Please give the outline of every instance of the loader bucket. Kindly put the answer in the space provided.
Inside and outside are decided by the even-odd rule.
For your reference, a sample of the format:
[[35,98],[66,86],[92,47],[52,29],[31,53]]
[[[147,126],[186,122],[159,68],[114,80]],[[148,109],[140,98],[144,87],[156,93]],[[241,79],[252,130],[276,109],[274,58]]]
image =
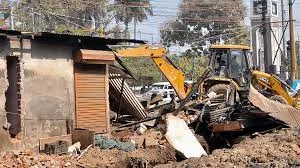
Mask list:
[[260,93],[251,85],[250,87],[249,96],[249,100],[253,105],[269,115],[270,116],[285,123],[290,126],[295,127],[300,126],[300,110],[297,109],[289,105],[283,104],[279,102],[271,100]]

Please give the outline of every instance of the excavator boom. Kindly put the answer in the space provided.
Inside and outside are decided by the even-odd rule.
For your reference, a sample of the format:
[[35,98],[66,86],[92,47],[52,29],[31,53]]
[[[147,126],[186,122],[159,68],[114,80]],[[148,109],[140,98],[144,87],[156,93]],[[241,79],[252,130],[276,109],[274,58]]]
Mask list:
[[179,99],[181,100],[185,98],[189,92],[189,90],[185,85],[185,77],[184,73],[173,64],[165,55],[167,54],[167,50],[165,48],[161,47],[152,48],[147,45],[142,45],[136,48],[128,48],[115,51],[116,56],[120,57],[131,58],[146,57],[150,57],[161,72],[163,74],[173,87]]

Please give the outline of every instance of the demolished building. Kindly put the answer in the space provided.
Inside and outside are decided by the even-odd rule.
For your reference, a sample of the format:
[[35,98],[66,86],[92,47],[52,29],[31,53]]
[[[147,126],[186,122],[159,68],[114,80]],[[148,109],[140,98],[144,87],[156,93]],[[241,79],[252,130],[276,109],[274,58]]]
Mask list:
[[[114,64],[115,60],[115,55],[108,46],[126,42],[129,43],[143,43],[142,41],[118,39],[107,39],[94,37],[48,33],[23,33],[18,31],[4,30],[0,30],[0,112],[1,122],[4,127],[0,129],[0,150],[3,151],[37,147],[39,144],[39,139],[44,138],[69,134],[73,128],[87,129],[99,133],[110,133],[109,81],[110,65]],[[113,94],[120,92],[121,85],[116,82],[111,82],[114,90]],[[137,111],[136,116],[142,118],[145,116],[142,109],[138,109],[140,107],[134,107]],[[131,97],[124,96],[124,103],[127,103]]]

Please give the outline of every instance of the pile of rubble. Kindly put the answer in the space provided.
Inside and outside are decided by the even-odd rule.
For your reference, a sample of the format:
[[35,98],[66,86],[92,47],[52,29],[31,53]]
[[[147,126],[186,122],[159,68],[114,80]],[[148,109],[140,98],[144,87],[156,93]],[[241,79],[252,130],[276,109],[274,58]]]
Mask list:
[[78,158],[69,155],[59,156],[55,156],[40,154],[32,151],[28,151],[20,153],[5,153],[0,159],[0,167],[22,167],[26,168],[61,167],[134,167],[138,168],[153,167],[159,168],[172,167],[300,167],[300,129],[284,129],[265,134],[255,134],[251,137],[240,137],[240,142],[234,145],[232,149],[218,149],[213,151],[210,155],[199,158],[191,158],[178,163],[176,160],[176,152],[168,143],[159,131],[153,130],[148,130],[142,135],[138,135],[131,130],[126,130],[121,132],[117,132],[111,135],[117,140],[122,141],[129,141],[136,144],[136,150],[129,152],[122,151],[117,149],[107,149],[103,150],[96,146],[89,149],[82,157]]
[[285,129],[266,134],[264,135],[256,134],[255,137],[248,137],[243,140],[238,144],[234,145],[232,149],[220,149],[213,151],[211,155],[206,156],[199,158],[193,158],[183,161],[183,162],[157,166],[157,168],[187,167],[260,167],[300,167],[300,128],[296,129]]
[[26,168],[30,167],[32,168],[51,167],[67,167],[71,165],[70,160],[71,162],[73,158],[69,156],[53,156],[40,154],[37,152],[33,152],[35,151],[27,150],[29,151],[14,153],[4,153],[0,159],[0,167],[19,167]]
[[171,163],[176,161],[175,150],[170,147],[165,139],[164,140],[161,132],[154,130],[149,130],[139,135],[135,132],[130,130],[125,130],[125,131],[112,134],[111,139],[120,142],[130,142],[136,145],[136,149],[129,152],[115,148],[107,149],[102,149],[98,146],[93,147],[88,149],[81,157],[69,155],[63,155],[59,156],[42,154],[29,150],[24,152],[16,153],[4,153],[0,159],[0,167],[44,168],[51,167],[148,167],[152,167],[159,164],[166,164]]

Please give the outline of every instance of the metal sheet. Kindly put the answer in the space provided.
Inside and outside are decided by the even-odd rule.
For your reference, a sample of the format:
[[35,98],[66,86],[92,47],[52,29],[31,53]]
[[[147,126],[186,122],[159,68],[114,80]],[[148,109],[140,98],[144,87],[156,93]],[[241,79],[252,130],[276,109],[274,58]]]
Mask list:
[[271,116],[291,126],[299,126],[300,124],[300,110],[297,109],[289,105],[287,105],[271,100],[267,98],[261,94],[251,85],[250,88],[249,99],[252,104],[257,107],[264,112],[268,113]]
[[95,131],[97,133],[108,133],[108,115],[107,102],[108,104],[107,97],[107,93],[106,95],[108,84],[106,81],[106,70],[105,65],[75,65],[75,81],[76,103],[76,128],[87,129],[91,131]]
[[[146,111],[139,101],[138,101],[136,97],[130,88],[125,82],[122,99],[123,99],[124,103],[123,102],[121,106],[123,107],[122,110],[125,107],[130,114],[138,118],[139,119],[143,119],[147,117],[147,115]],[[112,87],[110,91],[110,95],[113,96],[112,94],[113,92],[117,93],[117,97],[116,97],[115,101],[120,101],[118,98],[121,93],[122,85],[122,79],[118,78],[114,78],[109,80],[110,84]],[[110,77],[114,77],[121,76],[118,74],[114,74],[110,73]]]

